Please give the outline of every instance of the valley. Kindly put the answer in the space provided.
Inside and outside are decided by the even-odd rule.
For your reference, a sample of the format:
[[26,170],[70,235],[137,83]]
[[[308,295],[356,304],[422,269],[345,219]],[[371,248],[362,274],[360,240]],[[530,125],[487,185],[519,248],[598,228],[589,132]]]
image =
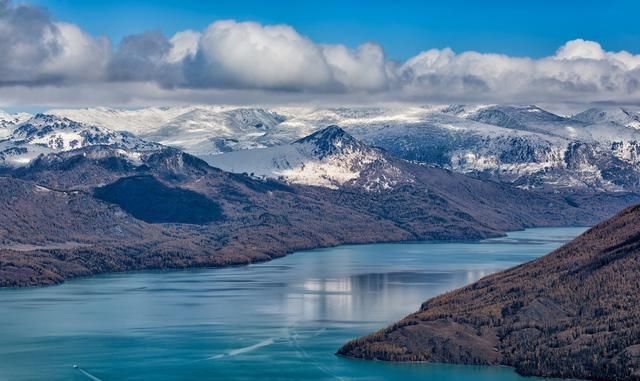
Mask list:
[[366,2],[79,0],[0,0],[0,351],[0,381],[172,381],[176,380],[283,381],[542,381],[546,379],[602,381],[640,381],[640,22],[640,1],[603,2]]
[[356,243],[426,240],[474,240],[502,236],[508,231],[545,226],[588,226],[610,216],[613,212],[640,201],[640,195],[631,191],[600,191],[578,187],[569,191],[544,191],[460,173],[436,165],[407,160],[381,148],[370,146],[336,125],[323,128],[293,142],[199,158],[181,150],[143,139],[129,132],[94,126],[53,115],[40,114],[14,125],[8,139],[3,140],[5,164],[2,170],[0,241],[0,286],[13,287],[55,284],[73,277],[132,270],[222,266],[267,261],[297,250]]

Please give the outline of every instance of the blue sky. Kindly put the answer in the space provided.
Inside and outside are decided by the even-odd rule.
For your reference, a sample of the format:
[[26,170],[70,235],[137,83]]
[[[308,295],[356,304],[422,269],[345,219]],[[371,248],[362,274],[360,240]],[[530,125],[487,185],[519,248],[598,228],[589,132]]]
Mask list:
[[545,1],[479,1],[435,2],[402,0],[388,1],[269,1],[247,0],[243,1],[151,0],[127,1],[119,0],[31,0],[28,3],[46,6],[57,19],[75,23],[94,35],[108,35],[117,43],[123,36],[157,28],[167,35],[186,29],[201,30],[213,21],[221,19],[251,20],[266,24],[283,23],[291,25],[299,32],[320,43],[341,43],[353,47],[368,41],[375,41],[383,45],[390,58],[403,60],[425,49],[450,47],[457,51],[473,50],[520,56],[539,57],[553,54],[564,42],[577,38],[598,41],[608,51],[626,50],[640,54],[640,1]]

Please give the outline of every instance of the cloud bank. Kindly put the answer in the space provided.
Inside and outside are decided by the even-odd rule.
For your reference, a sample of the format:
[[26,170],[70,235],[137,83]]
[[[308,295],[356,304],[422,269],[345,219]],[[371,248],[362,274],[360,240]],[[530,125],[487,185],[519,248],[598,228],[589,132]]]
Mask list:
[[16,5],[7,0],[0,0],[0,51],[4,53],[0,63],[0,102],[6,103],[10,93],[15,95],[14,102],[31,97],[38,91],[38,101],[46,103],[48,98],[75,102],[70,94],[96,90],[93,102],[100,102],[100,94],[113,93],[104,97],[104,102],[143,103],[161,99],[177,101],[205,100],[214,94],[219,98],[226,93],[242,99],[241,94],[270,95],[280,98],[322,98],[433,101],[442,102],[609,102],[640,103],[640,56],[623,51],[606,52],[599,43],[578,39],[566,42],[553,55],[537,59],[469,51],[457,53],[448,48],[426,50],[403,62],[394,62],[386,57],[382,46],[368,42],[354,49],[341,45],[318,44],[286,25],[262,25],[256,22],[215,21],[202,31],[187,30],[168,37],[155,30],[125,37],[116,47],[107,37],[94,37],[72,24],[56,21],[45,9],[27,5]]

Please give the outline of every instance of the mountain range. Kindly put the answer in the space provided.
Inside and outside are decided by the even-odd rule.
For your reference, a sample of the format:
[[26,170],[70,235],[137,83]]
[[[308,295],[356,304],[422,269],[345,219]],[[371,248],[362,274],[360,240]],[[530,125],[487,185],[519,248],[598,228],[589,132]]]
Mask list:
[[[287,145],[329,125],[337,125],[367,145],[384,149],[398,158],[436,166],[477,177],[509,183],[521,188],[545,191],[585,191],[600,192],[637,191],[640,186],[639,127],[640,113],[623,108],[594,108],[569,116],[555,114],[536,106],[491,105],[403,106],[371,107],[311,108],[304,107],[242,108],[228,106],[188,106],[123,110],[101,108],[68,110],[53,110],[49,113],[87,124],[135,134],[144,139],[175,147],[214,163],[229,163],[240,154],[225,159],[217,156],[228,152]],[[250,168],[245,161],[234,166],[245,172],[264,173],[264,168]]]
[[471,177],[432,165],[403,160],[380,148],[373,148],[333,125],[291,143],[229,154],[247,154],[264,168],[261,173],[248,173],[242,168],[225,171],[179,149],[141,139],[128,132],[89,125],[58,116],[39,114],[17,125],[2,143],[5,163],[0,180],[0,286],[22,286],[58,283],[70,277],[123,270],[228,265],[268,260],[296,250],[351,243],[415,240],[471,240],[503,235],[505,231],[537,226],[589,225],[632,203],[640,202],[640,196],[630,192],[591,192],[557,193],[533,192],[504,183]]

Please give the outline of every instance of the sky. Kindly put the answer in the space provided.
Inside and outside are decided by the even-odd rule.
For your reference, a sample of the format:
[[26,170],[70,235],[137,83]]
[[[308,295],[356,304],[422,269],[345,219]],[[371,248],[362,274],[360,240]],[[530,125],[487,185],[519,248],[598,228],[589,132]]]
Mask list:
[[0,63],[0,107],[75,106],[102,105],[136,106],[198,102],[266,103],[317,102],[364,103],[388,101],[442,103],[504,102],[511,103],[570,102],[640,104],[640,1],[464,1],[452,2],[402,1],[299,1],[91,0],[0,0],[0,49],[7,56]]
[[124,36],[146,30],[157,29],[168,35],[187,29],[202,30],[214,20],[233,19],[240,21],[255,21],[265,24],[287,24],[319,43],[344,44],[352,48],[369,41],[375,41],[382,45],[391,58],[404,60],[427,48],[451,48],[455,51],[475,50],[481,52],[536,57],[552,54],[564,42],[578,38],[597,41],[609,50],[626,50],[640,54],[640,25],[636,16],[640,13],[640,2],[636,1],[543,0],[533,1],[405,1],[343,1],[335,0],[313,1],[281,1],[247,0],[243,1],[153,0],[132,1],[116,0],[37,0],[30,3],[46,6],[58,19],[74,22],[93,35],[106,35],[119,42]]

